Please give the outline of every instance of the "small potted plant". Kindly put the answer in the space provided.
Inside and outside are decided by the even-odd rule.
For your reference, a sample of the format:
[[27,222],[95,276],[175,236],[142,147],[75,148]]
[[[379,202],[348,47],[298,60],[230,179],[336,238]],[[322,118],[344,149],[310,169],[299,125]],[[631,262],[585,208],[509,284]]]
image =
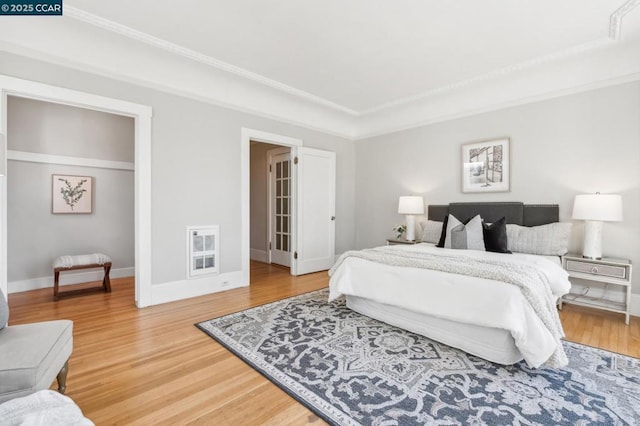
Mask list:
[[406,225],[397,225],[393,227],[393,232],[394,230],[397,234],[397,238],[399,238],[405,233],[406,229]]

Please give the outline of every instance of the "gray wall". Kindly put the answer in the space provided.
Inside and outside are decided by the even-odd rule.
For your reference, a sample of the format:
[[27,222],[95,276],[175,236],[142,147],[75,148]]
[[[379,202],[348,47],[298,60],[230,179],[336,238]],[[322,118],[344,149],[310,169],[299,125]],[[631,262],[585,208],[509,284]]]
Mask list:
[[251,249],[263,251],[267,251],[268,238],[267,234],[268,230],[268,189],[269,181],[267,175],[267,151],[284,147],[283,146],[261,143],[252,143],[250,149],[250,245]]
[[[52,276],[52,259],[63,254],[80,254],[103,252],[112,257],[114,269],[134,267],[134,173],[130,171],[18,161],[8,161],[7,185],[8,257],[8,282]],[[134,122],[132,118],[22,98],[8,97],[7,134],[8,149],[43,154],[133,162],[134,134]],[[94,177],[92,214],[52,214],[51,174],[85,175]]]
[[340,253],[354,247],[354,144],[341,138],[170,94],[30,59],[4,52],[0,54],[0,73],[16,77],[74,89],[148,105],[153,108],[152,133],[152,280],[154,284],[185,279],[185,228],[190,225],[220,224],[221,272],[239,271],[241,267],[241,243],[240,144],[241,128],[245,127],[302,139],[305,146],[336,152],[337,161],[336,232],[336,252]]
[[[528,203],[559,203],[561,221],[570,221],[574,196],[581,193],[620,193],[623,199],[624,222],[604,224],[603,251],[605,255],[629,258],[637,265],[640,261],[640,119],[640,81],[592,91],[506,109],[363,140],[356,143],[356,247],[361,248],[384,244],[385,238],[392,235],[391,228],[396,224],[404,223],[404,217],[397,214],[398,195],[423,195],[426,204],[472,201],[522,201]],[[460,158],[462,144],[506,135],[511,138],[511,193],[463,194],[461,188]],[[583,222],[574,221],[571,248],[580,251],[582,246]],[[635,274],[634,293],[640,293],[640,274]]]
[[53,103],[17,97],[8,96],[8,131],[11,132],[8,142],[8,149],[47,154],[129,162],[134,162],[134,119],[129,117]]

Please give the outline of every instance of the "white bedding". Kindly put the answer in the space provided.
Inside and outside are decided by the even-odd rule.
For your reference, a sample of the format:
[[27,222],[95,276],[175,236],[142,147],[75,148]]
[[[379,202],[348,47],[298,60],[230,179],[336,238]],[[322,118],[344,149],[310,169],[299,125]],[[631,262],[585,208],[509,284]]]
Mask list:
[[[334,272],[330,281],[330,301],[343,294],[365,298],[376,302],[443,319],[485,327],[507,330],[514,339],[515,345],[530,366],[538,367],[544,363],[556,349],[557,342],[527,301],[517,286],[497,281],[419,268],[391,266],[349,256]],[[441,249],[428,244],[410,246],[391,246],[389,250],[416,250],[425,252],[454,254],[461,253],[474,259],[495,259],[528,265],[536,265],[548,279],[554,299],[568,293],[570,286],[566,272],[556,263],[541,256],[515,253],[511,255],[480,251]]]
[[477,325],[458,322],[427,315],[401,308],[375,302],[369,299],[352,296],[346,296],[347,307],[359,313],[420,335],[427,336],[431,339],[499,364],[511,365],[523,359],[511,335],[507,330],[495,328],[484,327]]

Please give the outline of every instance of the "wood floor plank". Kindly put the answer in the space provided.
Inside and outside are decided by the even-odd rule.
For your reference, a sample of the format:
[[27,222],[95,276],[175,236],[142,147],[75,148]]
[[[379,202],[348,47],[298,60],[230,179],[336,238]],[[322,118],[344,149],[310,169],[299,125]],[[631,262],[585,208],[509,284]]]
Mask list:
[[[70,360],[67,393],[97,425],[172,425],[181,424],[252,425],[265,424],[278,425],[325,424],[322,420],[193,325],[212,318],[326,287],[328,283],[327,272],[291,277],[287,268],[253,262],[251,266],[252,286],[137,310],[134,303],[134,288],[132,279],[112,279],[112,293],[99,293],[67,298],[54,302],[51,288],[9,295],[10,325],[64,318],[74,320],[74,350]],[[565,304],[560,315],[568,339],[640,358],[640,318],[632,317],[630,326],[626,326],[622,315]]]

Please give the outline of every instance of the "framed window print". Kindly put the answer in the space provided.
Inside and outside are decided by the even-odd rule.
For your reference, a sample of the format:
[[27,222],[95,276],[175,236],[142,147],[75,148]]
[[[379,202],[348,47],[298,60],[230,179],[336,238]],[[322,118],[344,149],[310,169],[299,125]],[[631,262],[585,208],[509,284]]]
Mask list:
[[57,175],[55,173],[52,177],[52,213],[57,214],[92,214],[93,183],[93,177],[89,176]]
[[462,193],[489,192],[505,192],[510,191],[510,138],[500,138],[492,140],[472,143],[462,145]]

